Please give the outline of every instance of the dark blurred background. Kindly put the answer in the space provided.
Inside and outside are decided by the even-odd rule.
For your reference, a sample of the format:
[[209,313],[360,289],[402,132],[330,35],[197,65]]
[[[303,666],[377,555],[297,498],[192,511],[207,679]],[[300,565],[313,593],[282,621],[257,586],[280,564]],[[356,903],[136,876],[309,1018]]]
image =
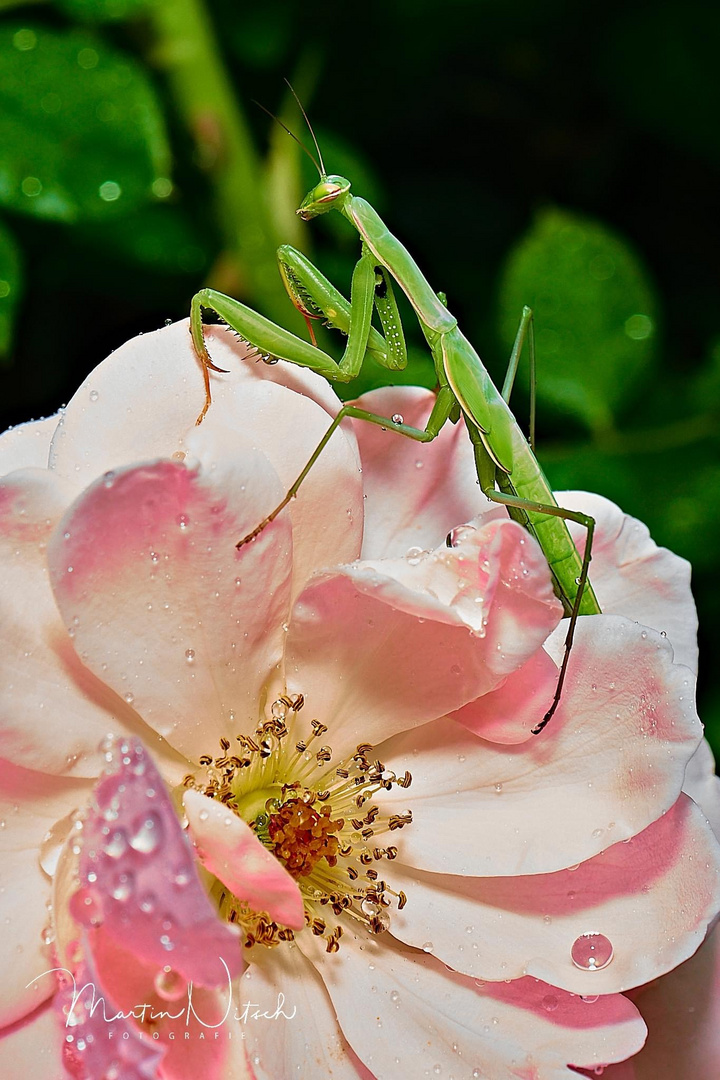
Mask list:
[[[346,291],[359,245],[341,219],[302,224],[292,211],[316,174],[289,137],[251,102],[256,98],[309,140],[282,78],[291,78],[312,117],[329,171],[347,174],[409,246],[481,352],[496,381],[502,378],[523,303],[536,308],[539,456],[555,488],[582,487],[602,492],[648,524],[655,539],[691,560],[701,624],[700,710],[717,753],[720,748],[720,688],[712,676],[720,619],[718,582],[720,363],[718,182],[720,178],[720,7],[684,0],[571,3],[567,0],[406,0],[366,5],[238,4],[236,0],[0,0],[0,400],[2,427],[56,411],[92,367],[129,337],[187,315],[191,294],[207,283],[238,296],[299,333],[303,328],[282,290],[272,254],[279,241],[299,245]],[[434,384],[414,328],[408,381]],[[527,414],[527,376],[522,370],[512,404],[523,423]],[[351,394],[387,380],[376,368]]]

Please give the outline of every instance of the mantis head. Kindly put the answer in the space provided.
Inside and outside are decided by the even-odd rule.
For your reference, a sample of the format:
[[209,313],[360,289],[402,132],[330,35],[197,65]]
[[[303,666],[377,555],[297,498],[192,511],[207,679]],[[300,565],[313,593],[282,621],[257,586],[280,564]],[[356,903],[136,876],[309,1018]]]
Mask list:
[[309,192],[296,212],[304,220],[309,220],[314,217],[334,209],[341,209],[350,188],[350,181],[339,175],[329,175],[322,178],[321,182]]

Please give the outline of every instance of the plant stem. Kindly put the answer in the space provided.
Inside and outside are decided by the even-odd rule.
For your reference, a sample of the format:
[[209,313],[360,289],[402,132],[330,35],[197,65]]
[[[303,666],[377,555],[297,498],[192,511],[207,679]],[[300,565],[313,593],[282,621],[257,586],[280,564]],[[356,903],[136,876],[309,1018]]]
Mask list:
[[215,194],[217,216],[225,241],[226,251],[231,255],[239,273],[242,297],[258,307],[267,317],[287,323],[290,307],[278,274],[275,253],[277,241],[263,196],[262,166],[233,86],[223,65],[219,47],[202,0],[155,0],[148,10],[157,36],[152,58],[165,75],[179,112],[195,140],[197,163],[210,174]]

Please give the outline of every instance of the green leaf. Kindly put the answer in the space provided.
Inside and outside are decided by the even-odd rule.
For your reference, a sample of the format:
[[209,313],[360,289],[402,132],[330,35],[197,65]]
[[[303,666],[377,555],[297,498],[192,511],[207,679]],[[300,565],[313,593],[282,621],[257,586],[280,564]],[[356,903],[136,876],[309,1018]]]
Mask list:
[[0,27],[0,54],[4,58],[0,75],[0,204],[32,216],[66,222],[104,220],[127,213],[154,196],[163,197],[169,193],[170,152],[160,108],[150,80],[132,58],[87,35],[76,32],[58,33],[37,25],[19,24]]
[[622,238],[594,220],[556,209],[542,210],[532,227],[511,252],[503,270],[499,307],[500,330],[509,354],[524,304],[534,309],[537,351],[538,399],[575,415],[596,431],[612,427],[614,415],[625,405],[654,360],[657,332],[656,301],[642,265]]
[[9,354],[11,346],[15,315],[22,288],[22,279],[20,255],[12,235],[0,224],[0,359],[5,359]]

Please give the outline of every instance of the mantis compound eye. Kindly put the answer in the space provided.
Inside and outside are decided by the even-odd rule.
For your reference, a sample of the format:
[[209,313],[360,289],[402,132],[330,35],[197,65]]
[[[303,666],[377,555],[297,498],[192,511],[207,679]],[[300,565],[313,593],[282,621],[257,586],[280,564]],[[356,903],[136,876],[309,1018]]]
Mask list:
[[332,209],[335,202],[343,197],[350,190],[350,182],[344,177],[332,175],[326,177],[307,195],[297,213],[301,217],[306,220]]

